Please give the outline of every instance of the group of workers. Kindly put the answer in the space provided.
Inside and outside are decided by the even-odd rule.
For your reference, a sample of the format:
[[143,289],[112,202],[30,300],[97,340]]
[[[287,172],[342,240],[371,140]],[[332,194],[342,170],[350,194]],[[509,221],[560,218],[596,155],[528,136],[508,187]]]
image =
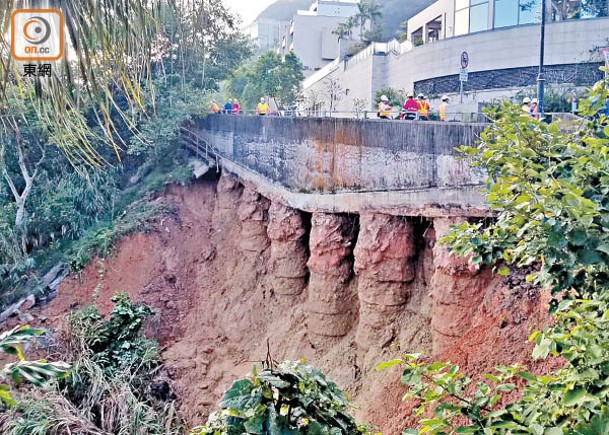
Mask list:
[[218,114],[220,113],[237,115],[241,113],[241,108],[238,99],[229,99],[224,105],[222,109],[215,100],[212,100],[210,106],[210,113],[214,114]]
[[539,119],[538,103],[538,99],[536,98],[530,99],[529,97],[525,97],[523,100],[522,110],[526,115],[536,119]]
[[[211,101],[209,110],[211,114],[221,114],[219,113],[237,115],[241,113],[241,108],[238,99],[229,99],[221,109],[220,105],[214,100]],[[270,111],[269,106],[264,97],[261,97],[256,109],[256,113],[261,116],[267,115]]]
[[[408,92],[407,97],[399,113],[399,119],[408,120],[429,120],[430,112],[430,106],[423,93],[417,94],[417,98],[415,101],[413,92]],[[381,100],[378,105],[378,109],[377,114],[380,119],[391,119],[391,112],[392,108],[388,98],[386,95],[382,95]],[[446,111],[449,99],[445,94],[441,98],[442,103],[439,105],[438,112],[440,121],[446,121]]]

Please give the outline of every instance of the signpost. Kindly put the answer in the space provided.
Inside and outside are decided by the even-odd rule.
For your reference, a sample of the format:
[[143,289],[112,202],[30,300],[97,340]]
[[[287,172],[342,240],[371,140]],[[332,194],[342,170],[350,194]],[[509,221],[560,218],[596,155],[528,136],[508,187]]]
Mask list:
[[465,50],[461,55],[460,61],[461,67],[459,78],[460,82],[460,102],[462,105],[463,101],[464,83],[468,81],[468,71],[467,69],[469,65],[469,55]]
[[460,74],[460,81],[463,82],[467,82],[468,80],[468,71],[465,69],[461,69]]

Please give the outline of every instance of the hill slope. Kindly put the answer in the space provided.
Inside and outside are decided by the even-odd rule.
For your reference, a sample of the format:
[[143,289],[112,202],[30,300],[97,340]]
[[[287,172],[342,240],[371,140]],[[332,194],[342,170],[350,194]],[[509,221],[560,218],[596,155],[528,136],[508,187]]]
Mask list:
[[[383,25],[384,29],[383,36],[383,41],[387,41],[395,37],[401,23],[419,12],[436,0],[384,0],[379,2],[383,8]],[[308,9],[314,0],[278,0],[263,11],[258,17],[286,21],[290,21],[297,10]]]
[[384,29],[383,36],[383,40],[387,41],[394,38],[402,22],[410,18],[434,2],[436,0],[385,0],[379,3],[381,3],[383,7],[383,23]]
[[292,19],[297,10],[308,9],[313,2],[313,0],[278,0],[277,2],[270,5],[257,17],[260,18],[264,18],[288,21]]

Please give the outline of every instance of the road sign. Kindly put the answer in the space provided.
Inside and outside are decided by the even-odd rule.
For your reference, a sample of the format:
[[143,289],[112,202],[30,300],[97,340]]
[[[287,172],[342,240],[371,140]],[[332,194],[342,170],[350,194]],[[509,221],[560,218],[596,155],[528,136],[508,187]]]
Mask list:
[[461,69],[459,77],[460,82],[467,82],[468,80],[468,71],[465,69]]
[[[463,69],[467,69],[469,65],[469,56],[467,52],[465,50],[461,55],[461,66]],[[466,79],[465,81],[467,81]]]

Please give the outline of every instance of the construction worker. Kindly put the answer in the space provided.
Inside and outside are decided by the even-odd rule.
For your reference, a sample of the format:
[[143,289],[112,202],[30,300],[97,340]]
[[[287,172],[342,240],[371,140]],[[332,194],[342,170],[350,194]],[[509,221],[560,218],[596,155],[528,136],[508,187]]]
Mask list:
[[425,97],[421,92],[418,96],[417,106],[418,110],[417,111],[419,120],[428,120],[429,118],[429,111],[430,109],[429,104],[426,100],[425,102]]
[[418,110],[418,106],[417,102],[414,98],[413,92],[408,92],[406,101],[405,101],[401,111],[400,112],[400,119],[412,120],[416,119],[416,117]]
[[212,100],[210,106],[210,113],[215,114],[221,113],[220,112],[220,106],[214,101],[216,100]]
[[530,111],[531,109],[531,117],[536,118],[534,119],[539,119],[538,106],[538,100],[535,98],[531,100]]
[[390,112],[392,108],[386,95],[382,95],[381,100],[378,105],[378,115],[380,119],[390,119]]
[[234,99],[232,106],[232,114],[239,115],[241,110],[239,101],[236,99]]
[[257,106],[257,114],[261,116],[265,116],[267,113],[269,109],[269,107],[267,103],[266,104],[266,100],[263,96],[261,99],[260,97],[260,102]]
[[442,103],[440,104],[439,109],[439,115],[440,121],[446,121],[446,111],[448,104],[449,99],[447,95],[443,95],[441,98]]
[[228,99],[224,106],[224,113],[226,114],[230,114],[232,113],[232,109],[233,101],[232,99]]
[[525,115],[526,114],[527,116],[531,116],[532,112],[531,111],[530,103],[531,105],[531,100],[529,97],[525,97],[523,100],[523,104],[521,108]]

